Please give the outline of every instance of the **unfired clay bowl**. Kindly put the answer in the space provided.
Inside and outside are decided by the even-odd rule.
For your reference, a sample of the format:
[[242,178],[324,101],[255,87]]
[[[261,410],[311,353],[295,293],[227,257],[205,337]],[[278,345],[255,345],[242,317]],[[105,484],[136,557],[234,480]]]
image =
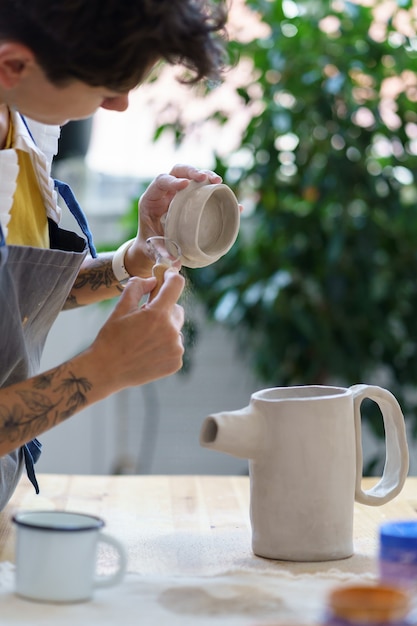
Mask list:
[[225,184],[198,183],[191,181],[188,187],[178,192],[172,201],[167,212],[164,225],[165,236],[177,243],[181,249],[182,255],[181,260],[184,267],[195,268],[204,267],[215,262],[228,252],[233,245],[237,237],[240,223],[240,211],[238,202],[232,190]]

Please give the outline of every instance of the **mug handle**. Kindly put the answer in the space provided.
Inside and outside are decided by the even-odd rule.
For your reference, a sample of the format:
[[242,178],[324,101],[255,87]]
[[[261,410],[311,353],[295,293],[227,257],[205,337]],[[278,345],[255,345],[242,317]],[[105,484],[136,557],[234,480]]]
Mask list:
[[118,584],[123,579],[127,566],[127,556],[124,548],[118,540],[106,533],[100,532],[98,541],[112,546],[118,554],[118,567],[116,571],[109,575],[104,575],[96,576],[93,583],[94,587],[97,588],[109,587]]
[[[355,500],[359,503],[374,506],[379,506],[391,500],[399,494],[404,485],[409,470],[409,455],[406,434],[404,417],[398,402],[392,393],[382,387],[363,384],[350,386],[353,395],[356,445],[356,471]],[[361,486],[363,470],[363,461],[361,427],[361,404],[364,399],[370,399],[377,403],[382,413],[385,431],[386,458],[382,477],[377,484],[367,491],[363,491]]]

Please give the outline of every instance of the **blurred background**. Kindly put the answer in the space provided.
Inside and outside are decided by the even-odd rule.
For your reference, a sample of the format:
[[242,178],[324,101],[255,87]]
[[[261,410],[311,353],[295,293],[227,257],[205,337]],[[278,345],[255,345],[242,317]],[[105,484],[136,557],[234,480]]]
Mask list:
[[[87,214],[99,249],[113,249],[136,232],[138,198],[153,177],[180,161],[219,171],[244,206],[241,231],[235,246],[223,259],[208,268],[186,271],[187,287],[183,300],[186,311],[186,365],[182,373],[143,387],[126,390],[86,410],[42,437],[44,448],[38,471],[78,473],[247,473],[247,462],[200,448],[197,438],[203,419],[212,412],[246,407],[253,392],[263,387],[308,383],[349,385],[361,382],[384,385],[396,395],[406,416],[411,452],[411,474],[416,472],[414,440],[417,436],[417,213],[416,159],[417,151],[417,8],[408,1],[232,0],[228,43],[232,66],[221,85],[181,86],[174,68],[160,68],[148,83],[132,94],[129,109],[122,114],[101,110],[90,120],[64,126],[54,174],[71,184]],[[88,346],[110,312],[112,304],[62,313],[49,336],[42,367],[53,366]],[[363,404],[364,462],[366,474],[379,473],[385,461],[382,420],[376,405]]]

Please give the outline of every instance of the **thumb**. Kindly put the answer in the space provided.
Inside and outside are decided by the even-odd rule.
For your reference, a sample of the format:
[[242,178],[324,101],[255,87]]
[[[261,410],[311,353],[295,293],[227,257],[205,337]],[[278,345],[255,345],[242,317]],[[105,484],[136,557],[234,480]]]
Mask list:
[[140,302],[143,296],[149,293],[155,287],[156,279],[152,277],[145,279],[135,277],[131,277],[124,288],[119,300],[109,319],[116,317],[121,317],[137,311]]

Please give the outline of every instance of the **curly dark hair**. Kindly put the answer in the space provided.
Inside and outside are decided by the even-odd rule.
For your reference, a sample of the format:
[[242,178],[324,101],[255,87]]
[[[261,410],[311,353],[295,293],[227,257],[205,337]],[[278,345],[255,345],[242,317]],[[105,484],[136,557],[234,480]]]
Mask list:
[[218,80],[225,60],[225,27],[227,12],[223,0],[5,0],[0,0],[0,40],[11,40],[20,42],[30,48],[50,81],[57,85],[77,79],[91,86],[101,86],[118,91],[123,91],[138,85],[143,79],[147,71],[158,61],[164,60],[171,64],[180,64],[187,70],[182,82],[196,82],[204,78]]

